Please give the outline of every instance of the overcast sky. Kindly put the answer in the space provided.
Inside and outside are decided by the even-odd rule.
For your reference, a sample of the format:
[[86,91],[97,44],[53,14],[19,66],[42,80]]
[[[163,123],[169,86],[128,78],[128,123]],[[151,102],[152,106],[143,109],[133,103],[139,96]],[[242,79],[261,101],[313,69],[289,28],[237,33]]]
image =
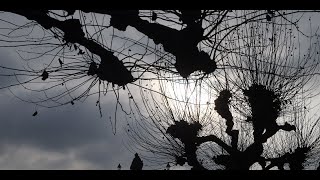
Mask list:
[[[47,109],[45,108],[38,109],[33,105],[29,103],[23,102],[16,98],[6,89],[0,89],[0,169],[117,169],[119,162],[124,169],[128,169],[134,156],[134,152],[129,151],[125,146],[126,136],[121,126],[126,122],[119,120],[118,129],[116,135],[113,134],[110,122],[108,116],[114,113],[114,101],[105,99],[103,105],[103,117],[100,117],[98,109],[95,105],[96,98],[89,98],[83,103],[78,102],[74,105],[68,105],[56,108]],[[12,67],[19,62],[19,57],[11,48],[0,48],[0,65],[4,65]],[[7,77],[0,77],[0,84],[3,85],[10,83]],[[24,91],[17,91],[15,95],[22,96],[28,96]],[[36,109],[38,112],[38,116],[32,116]]]
[[[96,99],[88,98],[86,102],[82,103],[76,103],[73,107],[71,104],[61,107],[48,109],[44,108],[39,108],[32,104],[23,102],[16,98],[6,89],[0,89],[0,169],[117,169],[119,162],[124,169],[129,169],[130,164],[134,156],[134,152],[128,151],[124,145],[124,137],[120,121],[116,135],[113,134],[108,115],[114,112],[114,102],[105,99],[103,106],[103,116],[101,119],[98,109],[95,105]],[[14,48],[0,48],[0,64],[9,67],[16,67],[21,61]],[[1,18],[18,24],[24,20],[17,16],[9,13],[2,13]],[[0,77],[0,82],[1,86],[8,85],[12,79],[5,77]],[[26,97],[30,94],[20,89],[14,92],[17,96]],[[31,116],[37,110],[38,116]],[[1,28],[7,27],[2,24]]]
[[[0,90],[0,97],[0,169],[115,169],[120,162],[124,169],[130,166],[128,159],[135,157],[123,146],[121,129],[113,136],[107,116],[100,117],[98,110],[94,104],[94,102],[89,100],[84,103],[80,103],[73,106],[69,105],[62,107],[50,109],[44,109],[38,110],[38,116],[31,116],[35,110],[35,106],[22,102],[14,97],[5,90]],[[112,111],[113,105],[103,104],[105,112]]]
[[[89,97],[84,103],[78,102],[73,105],[69,104],[65,106],[54,108],[41,108],[29,103],[23,102],[17,98],[7,89],[0,89],[0,169],[106,169],[115,170],[120,162],[122,169],[129,169],[131,163],[134,156],[135,152],[127,148],[127,134],[125,134],[125,122],[120,115],[117,122],[117,131],[114,136],[109,117],[114,115],[115,103],[114,98],[104,97],[101,102],[103,116],[100,117],[99,110],[96,105],[97,96]],[[0,64],[9,67],[20,67],[23,62],[15,50],[24,48],[8,48],[0,47]],[[0,19],[19,24],[25,24],[25,18],[9,13],[1,13]],[[34,95],[25,90],[20,85],[20,88],[11,88],[16,96],[26,99]],[[15,78],[0,76],[0,87],[16,82]],[[140,38],[141,34],[129,28],[125,33],[125,37],[133,37]],[[6,28],[8,24],[0,21],[0,28]],[[143,169],[151,169],[146,162]],[[43,58],[39,61],[40,66],[45,63]],[[0,69],[0,74],[8,71]],[[35,111],[39,113],[35,116],[31,116]],[[117,48],[118,44],[114,43],[112,47]],[[180,169],[178,166],[173,169]],[[108,18],[104,19],[107,23]]]

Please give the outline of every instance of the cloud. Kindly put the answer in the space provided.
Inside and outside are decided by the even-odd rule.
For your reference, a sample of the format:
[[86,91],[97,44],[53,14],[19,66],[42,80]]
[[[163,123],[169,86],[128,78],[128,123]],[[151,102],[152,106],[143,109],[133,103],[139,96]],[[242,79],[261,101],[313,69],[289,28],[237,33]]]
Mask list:
[[15,144],[16,145],[8,145],[2,148],[0,159],[0,168],[3,169],[62,169],[94,169],[97,167],[93,163],[86,161],[82,160],[73,154],[75,152],[69,151],[64,153],[60,152],[46,151],[36,148],[32,146],[19,145]]
[[123,145],[122,141],[124,136],[121,127],[123,121],[118,120],[118,130],[116,135],[112,135],[112,129],[108,117],[109,113],[113,113],[114,103],[103,103],[103,109],[104,115],[101,119],[94,100],[89,98],[86,102],[56,108],[46,109],[38,109],[38,116],[31,116],[35,110],[35,106],[31,104],[22,102],[11,96],[6,95],[1,90],[0,103],[0,169],[115,169],[120,161],[124,168],[129,167],[130,163],[125,162],[131,159],[132,153],[128,152]]

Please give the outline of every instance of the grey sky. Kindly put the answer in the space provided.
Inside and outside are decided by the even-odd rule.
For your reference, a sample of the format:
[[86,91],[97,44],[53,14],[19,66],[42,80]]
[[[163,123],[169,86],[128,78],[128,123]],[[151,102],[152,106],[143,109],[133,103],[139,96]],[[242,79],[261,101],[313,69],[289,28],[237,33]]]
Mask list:
[[[115,169],[120,162],[124,170],[129,168],[130,164],[134,154],[128,151],[123,144],[124,138],[120,122],[116,135],[113,135],[111,125],[108,116],[110,112],[113,116],[114,108],[114,102],[105,100],[106,104],[103,104],[103,116],[101,119],[98,109],[95,105],[95,99],[89,97],[85,103],[78,103],[74,106],[70,105],[49,109],[36,107],[35,105],[21,101],[13,96],[7,89],[0,89],[0,169]],[[21,61],[14,48],[0,48],[0,54],[1,64],[10,67],[17,67]],[[15,79],[13,78],[0,76],[1,87],[7,85]],[[25,97],[31,96],[28,92],[19,89],[13,92],[18,96]],[[38,116],[32,116],[36,109],[38,112]],[[0,73],[4,72],[3,68]]]
[[[84,103],[78,102],[73,106],[70,104],[65,106],[54,108],[39,108],[32,104],[23,102],[16,98],[6,89],[0,89],[0,169],[116,169],[120,162],[122,169],[129,169],[130,164],[135,152],[129,151],[125,146],[126,136],[124,127],[126,122],[119,116],[116,135],[113,134],[111,124],[108,118],[114,115],[115,101],[106,96],[102,105],[103,116],[101,119],[96,103],[96,97],[88,98]],[[18,57],[13,48],[0,48],[0,65],[5,64],[6,66],[15,67],[19,62]],[[141,34],[131,29],[131,33],[125,32],[125,37],[134,37],[139,40]],[[10,78],[0,76],[0,85],[3,86],[11,82]],[[27,97],[29,94],[24,91],[15,91],[17,95]],[[39,111],[36,117],[32,115],[35,110]],[[144,169],[150,169],[147,165]],[[181,167],[176,167],[173,169],[178,169]],[[120,44],[114,44],[115,47]],[[11,18],[7,16],[5,18]]]
[[[59,108],[38,110],[38,116],[32,117],[35,107],[27,103],[22,102],[2,91],[0,98],[0,111],[1,116],[0,120],[1,124],[0,129],[0,169],[98,169],[115,169],[119,161],[125,169],[131,164],[125,161],[131,158],[132,154],[125,149],[122,142],[123,138],[120,127],[116,135],[112,135],[110,124],[106,116],[100,117],[97,109],[93,102],[80,103],[74,106],[71,105]],[[111,103],[109,108],[107,104],[103,106],[105,112],[112,111]]]
[[[84,103],[78,102],[73,106],[70,104],[60,107],[48,109],[38,107],[33,104],[23,102],[16,98],[6,89],[0,89],[0,169],[117,169],[119,162],[124,170],[129,168],[135,152],[130,152],[125,146],[126,139],[123,117],[118,114],[117,128],[117,132],[114,136],[109,116],[114,117],[115,102],[113,97],[108,96],[103,98],[102,107],[103,116],[100,117],[99,110],[96,104],[97,96],[89,97]],[[21,59],[15,50],[24,48],[2,48],[0,50],[0,65],[4,65],[8,67],[21,67],[22,64],[27,65]],[[18,24],[24,24],[25,18],[9,13],[2,13],[0,18]],[[13,92],[18,96],[27,99],[36,95],[26,91],[21,87],[17,89],[13,88]],[[0,76],[0,83],[2,87],[10,84],[15,81],[15,77],[6,77]],[[130,30],[125,32],[126,37],[132,37],[136,39],[141,37],[141,33]],[[113,48],[118,48],[122,44],[113,43]],[[7,27],[6,22],[1,22],[0,27]],[[45,59],[41,59],[40,66],[45,63]],[[32,115],[37,109],[38,115],[34,117]],[[5,74],[6,70],[1,69],[0,73]],[[116,33],[124,34],[121,31]],[[108,22],[108,18],[103,19]],[[148,169],[147,165],[144,169]]]

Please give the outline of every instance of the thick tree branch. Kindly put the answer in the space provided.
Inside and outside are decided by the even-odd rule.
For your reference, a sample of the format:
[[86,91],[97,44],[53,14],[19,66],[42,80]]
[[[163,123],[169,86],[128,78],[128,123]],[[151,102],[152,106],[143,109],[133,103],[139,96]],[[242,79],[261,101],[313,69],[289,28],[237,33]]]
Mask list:
[[234,125],[232,113],[230,112],[229,105],[231,96],[232,96],[229,90],[224,90],[220,92],[218,98],[214,101],[215,103],[215,109],[222,118],[226,119],[226,126],[227,124],[226,132],[230,137],[231,135],[231,144],[233,148],[237,149],[238,139],[239,130],[232,130],[232,129]]
[[280,130],[289,131],[296,130],[296,127],[293,125],[291,125],[286,122],[284,125],[277,125],[272,128],[268,128],[270,129],[264,133],[261,137],[261,141],[262,143],[266,142],[266,141]]
[[[163,46],[165,51],[169,52],[176,56],[176,61],[175,66],[177,70],[182,77],[186,78],[192,73],[199,70],[203,71],[207,74],[212,73],[216,69],[216,65],[215,61],[211,60],[208,54],[198,49],[197,45],[200,41],[204,39],[203,34],[204,30],[201,26],[201,23],[189,23],[187,27],[180,31],[163,25],[154,23],[150,23],[146,20],[142,20],[138,15],[139,11],[137,10],[122,11],[100,10],[81,10],[87,12],[93,12],[111,15],[110,25],[119,30],[124,31],[126,30],[127,26],[131,26],[135,28],[142,33],[146,35],[150,38],[157,44],[161,43]],[[185,15],[184,19],[189,16]],[[185,14],[189,11],[184,11]],[[189,21],[192,21],[191,16]]]
[[115,56],[114,56],[112,52],[106,49],[94,41],[86,38],[84,33],[82,30],[82,26],[79,21],[80,20],[74,19],[69,19],[64,21],[60,21],[56,19],[52,18],[47,15],[47,11],[43,10],[34,11],[20,10],[13,10],[10,12],[21,15],[25,17],[30,20],[34,20],[38,22],[42,26],[46,29],[49,29],[54,27],[58,28],[64,32],[64,41],[72,43],[78,43],[83,46],[96,55],[100,56],[101,60],[101,64],[99,68],[101,70],[97,74],[99,78],[120,86],[123,86],[129,83],[134,81],[133,77],[129,71],[125,67],[123,63]]
[[210,136],[197,137],[197,145],[199,145],[206,142],[213,142],[217,144],[226,150],[229,154],[233,154],[238,153],[238,151],[229,146],[224,142],[214,135],[208,135]]

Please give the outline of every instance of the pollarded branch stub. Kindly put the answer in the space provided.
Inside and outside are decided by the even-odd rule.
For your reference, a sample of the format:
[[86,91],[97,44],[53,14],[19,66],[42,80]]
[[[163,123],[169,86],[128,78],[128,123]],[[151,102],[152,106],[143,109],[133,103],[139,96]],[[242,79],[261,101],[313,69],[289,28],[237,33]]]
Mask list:
[[187,161],[187,159],[183,156],[176,156],[175,161],[176,159],[176,165],[178,165],[183,166]]
[[[101,80],[105,80],[118,85],[123,86],[134,81],[134,79],[129,70],[127,70],[122,61],[121,61],[110,51],[106,49],[95,41],[91,39],[87,39],[82,29],[82,25],[78,19],[69,19],[62,21],[55,19],[47,15],[48,10],[36,10],[32,11],[28,10],[14,10],[10,12],[12,12],[23,16],[28,19],[37,21],[40,25],[47,29],[54,27],[58,28],[64,32],[64,40],[68,43],[78,43],[88,49],[90,52],[99,56],[101,60],[101,64],[99,67],[98,72],[95,73],[91,71],[90,74],[97,74]],[[44,78],[45,80],[45,73]]]
[[82,26],[79,20],[77,19],[68,19],[64,21],[62,21],[61,26],[61,27],[64,31],[64,40],[68,43],[74,43],[79,42],[79,39],[84,37],[85,35],[85,34],[82,29]]
[[209,74],[215,71],[217,67],[215,61],[210,59],[209,55],[201,50],[200,52],[196,49],[191,48],[189,51],[183,49],[189,49],[187,48],[181,48],[181,51],[179,51],[174,54],[176,57],[176,62],[174,65],[179,74],[183,77],[186,78],[192,74],[193,72],[200,71],[204,72],[205,74]]
[[281,156],[276,158],[270,159],[268,160],[272,163],[269,165],[268,164],[269,169],[275,166],[281,167],[283,169],[284,164],[288,163],[289,165],[290,170],[303,170],[304,168],[304,164],[307,158],[309,151],[310,153],[311,147],[309,146],[305,147],[298,147],[292,151],[286,153]]
[[157,44],[162,43],[164,50],[174,55],[176,58],[175,68],[182,77],[186,78],[192,73],[196,71],[202,71],[206,74],[212,73],[216,68],[216,62],[210,58],[208,54],[203,51],[199,51],[197,46],[199,42],[203,40],[203,34],[204,30],[201,25],[201,23],[192,23],[195,19],[199,19],[199,17],[194,18],[190,16],[195,14],[192,13],[185,15],[184,19],[189,23],[187,27],[179,31],[163,25],[149,22],[145,20],[140,19],[138,15],[138,10],[134,11],[118,11],[108,12],[111,16],[110,25],[122,31],[126,30],[127,26],[131,26],[135,28],[142,33],[146,35],[151,39]]
[[42,76],[42,80],[45,81],[48,77],[49,75],[47,71],[45,70],[44,70],[41,76]]
[[201,16],[202,14],[201,10],[189,10],[183,9],[179,11],[181,12],[180,19],[181,21],[186,24],[189,25],[196,23],[197,23],[201,20]]
[[215,61],[210,58],[209,54],[203,51],[199,51],[197,46],[199,42],[203,39],[203,33],[204,31],[201,25],[196,24],[192,24],[181,31],[174,32],[176,33],[175,38],[175,42],[170,42],[171,38],[164,50],[166,50],[176,56],[176,60],[175,67],[180,75],[185,78],[186,78],[192,73],[196,71],[202,71],[206,74],[209,74],[215,71],[217,67]]
[[228,90],[222,90],[219,94],[218,98],[215,101],[215,109],[222,118],[226,119],[226,124],[227,128],[226,129],[226,133],[231,136],[232,140],[231,143],[233,148],[237,148],[239,131],[237,130],[233,130],[233,127],[234,125],[232,113],[230,111],[229,107],[230,99],[232,96],[231,92]]
[[89,75],[94,75],[98,73],[98,70],[97,65],[94,61],[90,63],[89,69],[87,73]]
[[253,132],[255,139],[260,138],[264,130],[269,131],[271,131],[265,133],[275,132],[279,129],[276,120],[278,117],[280,113],[281,109],[281,101],[279,95],[277,94],[272,90],[267,88],[266,86],[258,84],[252,84],[254,85],[250,86],[248,90],[243,90],[244,94],[247,98],[249,105],[251,108],[251,116],[250,118],[249,116],[247,121],[251,121],[253,125],[254,129],[254,132]]
[[[65,9],[66,13],[67,11],[67,16],[70,16],[74,14],[76,10],[74,9]],[[120,164],[119,163],[119,165],[120,165]]]
[[139,12],[138,10],[128,10],[126,11],[111,11],[109,12],[111,16],[110,23],[110,25],[114,27],[121,31],[125,31],[127,27],[133,23],[133,21],[137,20]]
[[289,164],[290,170],[303,170],[303,165],[306,160],[307,156],[311,149],[311,147],[297,147],[294,151],[293,153],[290,153],[289,158],[286,159]]
[[229,90],[224,90],[220,92],[218,98],[214,101],[215,103],[215,109],[221,117],[225,118],[225,119],[233,121],[232,120],[233,118],[231,113],[229,109],[229,104],[231,96],[232,96]]
[[277,94],[272,90],[267,88],[266,86],[258,84],[252,84],[254,85],[250,86],[248,90],[244,90],[244,95],[248,97],[249,104],[252,109],[252,115],[261,115],[266,113],[268,115],[272,115],[273,118],[279,117],[278,116],[281,110],[281,101],[279,95]]
[[[97,75],[100,80],[106,81],[110,82],[119,86],[125,86],[125,85],[134,81],[134,79],[130,72],[124,67],[122,68],[121,64],[122,65],[118,60],[117,62],[117,58],[110,53],[111,54],[104,54],[106,55],[101,57],[105,59],[102,59],[101,64],[97,65],[95,62],[91,62],[87,73],[89,75]],[[114,68],[114,67],[118,67],[119,68]]]
[[255,143],[251,145],[244,151],[237,151],[234,153],[229,154],[231,155],[219,155],[215,157],[212,158],[217,164],[224,165],[226,169],[231,170],[241,170],[239,169],[245,170],[249,170],[250,166],[256,162],[261,161],[261,159],[260,155],[262,154],[263,150],[263,146],[264,145]]
[[182,142],[186,144],[187,143],[195,143],[199,132],[202,128],[202,125],[198,122],[191,123],[191,124],[185,121],[181,120],[182,121],[173,121],[176,123],[170,126],[169,126],[166,132],[167,133],[171,135],[172,137],[180,139],[181,141]]

